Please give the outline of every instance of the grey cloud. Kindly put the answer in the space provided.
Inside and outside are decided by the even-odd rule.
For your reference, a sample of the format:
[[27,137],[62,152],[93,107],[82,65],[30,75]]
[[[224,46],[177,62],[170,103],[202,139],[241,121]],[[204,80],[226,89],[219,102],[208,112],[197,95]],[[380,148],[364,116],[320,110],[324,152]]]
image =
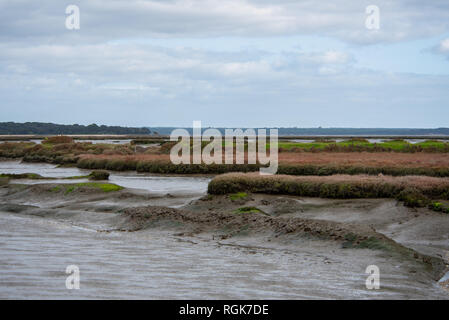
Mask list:
[[[81,9],[81,30],[69,32],[64,25],[66,3],[58,1],[0,1],[0,94],[2,98],[1,120],[73,122],[87,123],[94,122],[125,125],[189,125],[192,119],[200,119],[211,125],[277,125],[330,125],[390,126],[385,121],[402,121],[410,126],[417,125],[425,126],[430,106],[441,122],[449,117],[449,109],[445,107],[449,97],[448,78],[424,75],[390,74],[357,68],[357,59],[343,50],[332,49],[319,51],[306,48],[266,51],[251,47],[234,51],[150,45],[153,38],[215,38],[237,36],[245,38],[262,37],[270,42],[270,37],[305,34],[331,37],[347,41],[352,45],[399,41],[440,34],[448,31],[449,11],[447,0],[428,3],[413,1],[376,1],[381,10],[381,31],[372,32],[364,28],[365,6],[372,3],[363,1],[296,1],[291,0],[163,1],[104,1],[92,0],[72,1]],[[436,50],[444,55],[445,48],[440,45]]]
[[[311,52],[295,51],[276,54],[257,52],[252,58],[249,52],[246,57],[194,49],[173,49],[131,44],[87,44],[78,46],[60,45],[39,45],[27,47],[4,45],[0,48],[1,71],[0,76],[0,93],[11,117],[22,119],[31,116],[35,119],[57,121],[69,116],[70,122],[82,122],[101,119],[108,123],[127,121],[126,125],[165,124],[176,125],[196,117],[212,124],[229,125],[246,120],[247,125],[270,124],[275,118],[279,125],[294,125],[288,121],[297,121],[296,125],[309,125],[318,119],[324,122],[338,121],[334,125],[350,125],[358,111],[362,113],[366,126],[380,120],[378,114],[390,113],[388,118],[400,119],[402,112],[419,115],[430,103],[443,115],[449,112],[442,108],[449,91],[441,89],[448,87],[447,77],[421,76],[406,74],[388,74],[355,68],[353,57],[341,52]],[[288,118],[275,111],[281,106]],[[411,109],[404,111],[404,105]],[[20,113],[26,110],[26,115]]]
[[323,36],[333,36],[349,42],[364,44],[380,42],[393,42],[445,33],[449,28],[449,4],[444,0],[437,0],[424,2],[402,0],[393,2],[385,0],[374,1],[381,11],[381,29],[377,31],[366,30],[364,23],[366,18],[365,9],[372,1],[291,1],[287,0],[275,1],[214,0],[202,1],[187,0],[169,1],[115,0],[109,1],[87,0],[73,1],[81,9],[81,29],[76,32],[70,32],[64,28],[66,3],[47,0],[41,1],[14,1],[2,0],[0,4],[0,38],[6,41],[17,41],[24,38],[29,41],[50,42],[101,42],[128,37],[197,37],[279,35],[313,34]]

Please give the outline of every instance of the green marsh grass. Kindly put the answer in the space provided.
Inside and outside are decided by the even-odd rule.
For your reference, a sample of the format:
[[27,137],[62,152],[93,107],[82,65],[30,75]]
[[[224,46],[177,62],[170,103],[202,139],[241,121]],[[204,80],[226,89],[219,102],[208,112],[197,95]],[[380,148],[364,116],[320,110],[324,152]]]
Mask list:
[[243,200],[247,198],[248,196],[248,194],[244,192],[237,192],[239,193],[231,194],[230,193],[229,198],[233,201],[239,200]]
[[[85,183],[69,184],[65,184],[64,186],[65,190],[65,194],[69,194],[79,189],[80,188],[92,188],[100,190],[104,192],[113,192],[121,190],[125,188],[116,184],[108,183],[86,182]],[[58,190],[60,189],[56,190],[54,191],[60,191]]]

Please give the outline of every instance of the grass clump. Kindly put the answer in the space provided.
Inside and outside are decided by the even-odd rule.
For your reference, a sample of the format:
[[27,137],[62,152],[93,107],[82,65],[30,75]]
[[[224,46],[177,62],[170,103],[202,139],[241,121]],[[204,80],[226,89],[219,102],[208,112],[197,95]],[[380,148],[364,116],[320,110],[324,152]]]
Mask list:
[[109,178],[109,172],[108,172],[104,170],[95,170],[90,173],[88,177],[89,177],[89,180],[108,180]]
[[107,183],[91,182],[88,182],[84,183],[70,184],[64,185],[65,190],[65,194],[69,194],[81,188],[92,188],[100,190],[104,192],[113,192],[122,190],[124,187],[115,184]]
[[99,189],[105,192],[109,192],[118,191],[124,189],[124,187],[115,184],[109,183],[101,183],[88,182],[84,183],[79,183],[75,185],[78,187],[86,187]]
[[365,239],[359,239],[359,238],[356,234],[352,233],[349,233],[344,236],[344,240],[345,240],[342,244],[343,249],[344,248],[364,249],[379,250],[385,250],[389,249],[388,245],[383,241],[373,236],[371,236]]
[[73,185],[69,185],[67,186],[66,186],[65,190],[65,194],[69,194],[73,192],[76,188],[77,187]]
[[439,202],[431,202],[428,206],[429,209],[437,212],[441,212],[444,213],[449,214],[449,207],[444,205],[443,203]]
[[355,240],[356,242],[357,237],[358,236],[352,233],[349,233],[345,235],[344,238],[345,241],[342,243],[342,247],[345,248],[352,248],[354,245]]
[[248,194],[244,192],[237,192],[239,193],[230,194],[229,197],[232,201],[241,200],[243,200],[247,198]]
[[364,249],[364,248],[368,249],[377,250],[386,250],[389,248],[388,247],[384,242],[379,239],[375,237],[372,236],[367,239],[363,240],[357,245],[354,247]]
[[397,197],[396,197],[399,201],[403,201],[405,206],[410,207],[424,207],[428,205],[430,201],[429,198],[424,195],[420,191],[415,188],[407,188],[399,193]]

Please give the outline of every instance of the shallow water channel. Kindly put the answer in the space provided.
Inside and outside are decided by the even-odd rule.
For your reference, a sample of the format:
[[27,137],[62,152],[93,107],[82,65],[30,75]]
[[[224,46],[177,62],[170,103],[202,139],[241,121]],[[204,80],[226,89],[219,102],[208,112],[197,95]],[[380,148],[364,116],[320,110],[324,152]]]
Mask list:
[[[158,175],[142,173],[138,173],[134,171],[128,172],[110,172],[109,181],[127,188],[131,188],[147,190],[156,193],[182,193],[201,194],[206,193],[208,183],[212,177],[198,176],[187,176],[177,175],[173,176],[167,175]],[[37,173],[44,177],[52,177],[59,178],[87,175],[92,171],[73,167],[58,167],[52,164],[38,163],[23,163],[19,161],[0,161],[0,173]],[[43,180],[21,179],[13,182],[28,184],[45,183],[73,183],[87,181],[87,179],[78,179],[74,180],[70,179]]]

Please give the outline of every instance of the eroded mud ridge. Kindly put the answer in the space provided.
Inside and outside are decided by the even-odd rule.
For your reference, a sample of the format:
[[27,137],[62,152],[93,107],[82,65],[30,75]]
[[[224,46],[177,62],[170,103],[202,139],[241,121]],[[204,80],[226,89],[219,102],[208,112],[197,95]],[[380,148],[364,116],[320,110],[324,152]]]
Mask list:
[[[447,273],[449,241],[449,229],[448,216],[425,208],[410,209],[393,199],[365,199],[337,200],[274,195],[240,193],[227,195],[185,194],[153,194],[143,190],[101,188],[96,185],[80,184],[76,185],[47,183],[28,185],[10,183],[0,188],[0,211],[3,217],[14,216],[30,218],[34,221],[56,222],[93,231],[103,237],[124,237],[149,248],[154,256],[143,273],[152,273],[156,259],[167,259],[157,254],[155,239],[147,239],[163,232],[165,241],[163,255],[173,255],[169,264],[184,264],[192,258],[191,265],[196,264],[194,255],[210,253],[218,263],[224,264],[239,260],[241,272],[246,272],[245,262],[253,261],[258,267],[248,265],[248,274],[277,274],[269,281],[281,281],[280,274],[290,277],[282,286],[270,287],[271,293],[262,289],[251,296],[264,297],[305,298],[309,297],[344,298],[448,298],[447,291],[437,281]],[[219,274],[205,265],[198,275],[199,279],[208,279],[200,290],[179,295],[173,291],[164,293],[164,297],[204,298],[216,289],[221,292],[214,297],[235,298],[249,298],[249,295],[232,293],[225,282],[214,289],[210,285],[230,271],[221,270]],[[379,265],[382,271],[383,291],[369,291],[364,288],[364,269],[371,264]],[[199,286],[185,281],[188,274],[195,275],[194,270],[186,271],[185,267],[172,276],[182,286]],[[244,287],[249,288],[257,282],[248,275]],[[231,249],[241,251],[237,257],[227,255]],[[267,255],[277,257],[274,262],[264,261]],[[146,294],[157,296],[160,289],[153,289]],[[140,253],[131,259],[139,259],[150,253]],[[287,273],[276,269],[282,267],[291,270]],[[173,244],[170,239],[181,241],[182,245]],[[0,294],[8,288],[0,284]],[[295,283],[296,289],[287,289],[291,283]],[[125,255],[117,255],[117,259],[124,259]],[[325,283],[318,279],[332,279]],[[268,262],[271,270],[265,269]]]
[[[374,227],[363,224],[306,218],[302,218],[294,215],[289,217],[276,216],[265,212],[253,206],[238,208],[238,204],[227,203],[224,210],[211,210],[211,203],[202,206],[201,202],[212,202],[215,206],[218,202],[222,205],[227,202],[228,197],[207,197],[191,203],[183,209],[150,206],[125,209],[123,215],[127,217],[119,230],[134,231],[149,228],[171,228],[180,230],[179,235],[191,235],[207,232],[212,233],[219,239],[227,239],[235,236],[266,235],[265,239],[270,241],[274,239],[283,240],[297,236],[320,240],[329,240],[336,241],[341,244],[343,248],[366,248],[376,250],[382,250],[399,253],[427,264],[432,270],[435,280],[439,280],[447,270],[447,262],[439,255],[433,256],[415,251],[400,244],[381,233],[375,231]],[[267,200],[265,196],[261,201],[262,206],[267,206],[280,199],[273,199]],[[253,196],[248,202],[257,203]],[[295,203],[289,203],[293,212]],[[302,207],[296,203],[296,210]],[[207,208],[207,212],[200,210]],[[245,204],[244,200],[239,204]]]

